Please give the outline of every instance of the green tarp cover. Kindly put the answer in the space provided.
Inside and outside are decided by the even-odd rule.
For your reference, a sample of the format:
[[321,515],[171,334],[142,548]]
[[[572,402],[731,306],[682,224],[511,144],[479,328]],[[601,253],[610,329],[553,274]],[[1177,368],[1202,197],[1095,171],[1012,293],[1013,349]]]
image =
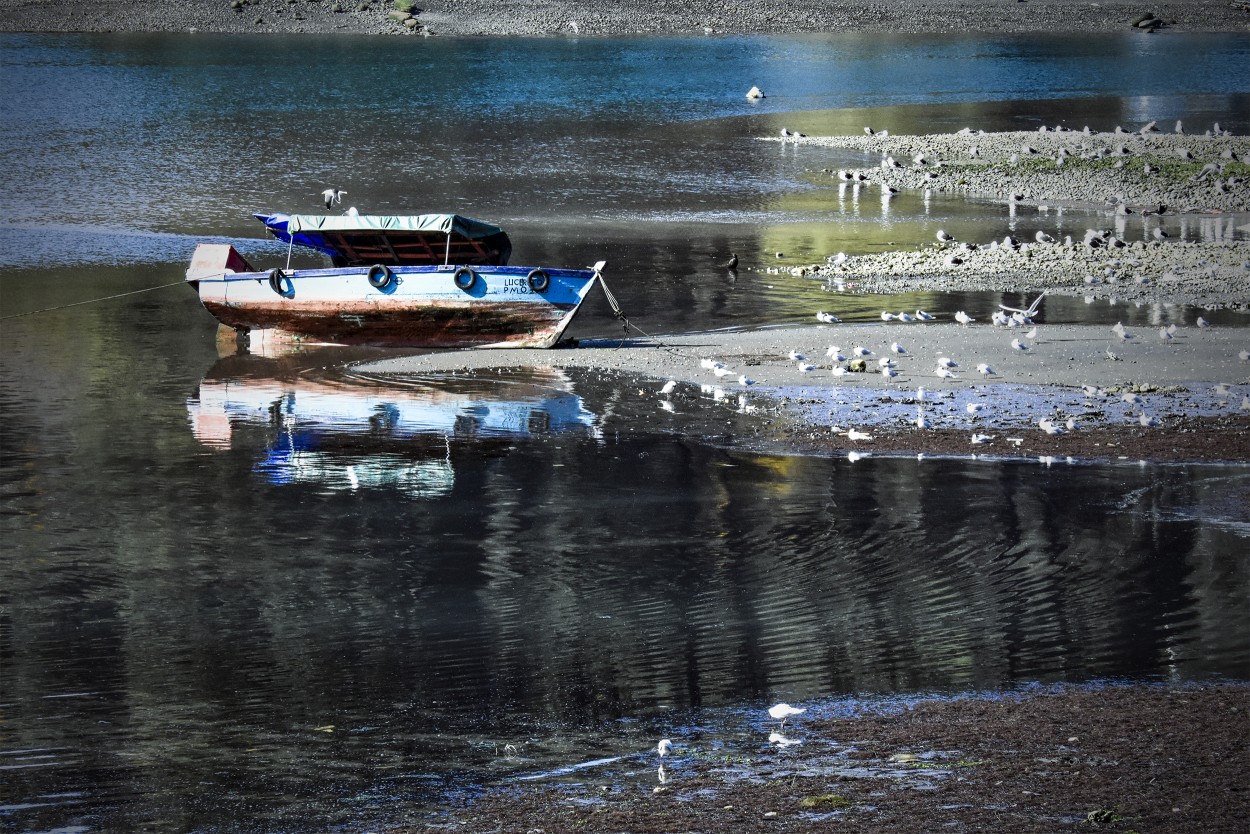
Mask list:
[[398,216],[376,215],[304,215],[296,214],[287,216],[286,230],[292,233],[305,232],[381,232],[390,231],[456,233],[468,239],[482,239],[503,231],[500,227],[481,221],[454,214],[431,214]]

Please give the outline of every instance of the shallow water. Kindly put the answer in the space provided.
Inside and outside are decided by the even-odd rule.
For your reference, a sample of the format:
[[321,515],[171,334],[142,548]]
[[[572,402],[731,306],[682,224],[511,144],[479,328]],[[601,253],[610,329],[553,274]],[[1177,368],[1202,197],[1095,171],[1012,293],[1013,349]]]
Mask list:
[[[1248,676],[1250,477],[1242,466],[1064,466],[961,460],[831,460],[761,452],[769,418],[724,401],[691,415],[655,416],[629,376],[539,371],[379,382],[341,367],[380,352],[316,353],[279,359],[216,355],[213,324],[184,286],[5,321],[0,329],[0,713],[1,821],[15,830],[353,831],[412,819],[484,782],[646,749],[672,722],[707,727],[773,700],[887,696],[1110,677],[1174,680]],[[869,42],[843,38],[518,41],[511,59],[470,42],[97,36],[0,38],[0,72],[14,94],[0,133],[0,158],[16,176],[0,212],[0,316],[179,282],[193,243],[209,235],[248,240],[248,253],[279,259],[281,249],[255,242],[248,210],[314,206],[329,181],[372,210],[461,206],[512,231],[519,261],[582,264],[607,256],[614,289],[637,322],[658,333],[807,321],[829,296],[812,280],[707,268],[726,252],[822,251],[849,238],[867,249],[957,218],[995,230],[1010,221],[1003,206],[900,199],[889,228],[871,204],[837,222],[808,176],[830,160],[753,140],[774,133],[784,109],[883,106],[867,118],[932,119],[912,77],[955,78],[937,97],[987,128],[1064,112],[1063,103],[973,104],[976,99],[1112,96],[1071,110],[1113,122],[1185,114],[1242,115],[1226,67],[1244,63],[1247,38],[1203,38],[1203,57],[1168,74],[1138,72],[1169,55],[1186,54],[1196,40],[899,39],[913,75],[890,72]],[[1046,300],[1047,320],[1192,321],[1194,310]],[[894,299],[841,295],[852,318],[873,318],[882,306],[975,310],[1016,296],[919,294]],[[598,300],[578,324],[583,335],[616,332],[609,310]],[[760,114],[740,97],[753,82],[771,91]],[[427,111],[378,77],[426,90]],[[804,117],[852,124],[866,114],[826,112]]]

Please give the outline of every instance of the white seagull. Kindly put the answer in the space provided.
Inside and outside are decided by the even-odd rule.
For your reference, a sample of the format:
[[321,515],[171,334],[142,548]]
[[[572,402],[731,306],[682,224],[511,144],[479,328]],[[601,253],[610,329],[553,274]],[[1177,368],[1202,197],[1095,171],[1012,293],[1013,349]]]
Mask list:
[[1030,349],[1027,345],[1023,343],[1017,338],[1011,341],[1011,347],[1016,350],[1026,352]]
[[327,209],[331,208],[335,204],[341,204],[343,195],[347,193],[343,190],[334,188],[327,188],[320,193]]
[[954,317],[957,322],[963,325],[967,325],[976,320],[969,316],[963,311],[956,312]]
[[661,393],[667,395],[672,393],[677,388],[677,381],[669,379],[661,389]]
[[817,320],[823,323],[836,323],[841,322],[839,318],[832,314],[824,311],[818,311],[816,315]]
[[890,350],[894,353],[900,355],[907,354],[907,350],[897,342],[893,342],[890,346]]
[[976,366],[977,371],[982,375],[985,376],[997,375],[992,367],[985,363],[981,363]]
[[958,367],[958,364],[948,357],[944,356],[938,358],[937,363],[938,367],[943,368],[954,368]]
[[671,751],[672,743],[670,739],[664,738],[666,739],[661,739],[657,745],[657,752],[660,757],[664,757]]
[[1064,433],[1064,429],[1056,425],[1049,419],[1043,418],[1038,423],[1039,427],[1048,435],[1058,435]]
[[[854,441],[865,440],[872,440],[873,438],[870,434],[859,431],[855,429],[849,429],[846,435],[849,439]],[[775,713],[773,717],[779,717]],[[769,714],[773,714],[771,709]],[[783,704],[778,706],[787,706]]]

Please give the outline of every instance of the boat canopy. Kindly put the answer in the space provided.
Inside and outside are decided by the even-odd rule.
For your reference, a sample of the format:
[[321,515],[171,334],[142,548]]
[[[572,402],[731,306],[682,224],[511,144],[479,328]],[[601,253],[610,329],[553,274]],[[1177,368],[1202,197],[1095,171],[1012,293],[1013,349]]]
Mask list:
[[505,265],[511,253],[511,243],[506,233],[496,225],[454,214],[392,215],[314,215],[254,214],[275,237],[283,241],[315,249],[329,255],[338,267],[377,263],[419,265],[443,263]]

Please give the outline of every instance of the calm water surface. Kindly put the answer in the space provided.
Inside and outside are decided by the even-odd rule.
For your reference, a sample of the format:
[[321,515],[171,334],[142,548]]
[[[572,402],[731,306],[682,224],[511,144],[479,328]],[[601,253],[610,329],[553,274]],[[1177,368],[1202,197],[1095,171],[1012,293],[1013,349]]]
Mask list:
[[[1250,475],[1245,466],[1056,466],[985,461],[803,458],[725,439],[767,437],[765,417],[706,400],[678,420],[656,422],[628,376],[531,371],[377,381],[342,369],[373,351],[272,358],[217,355],[212,322],[185,287],[4,321],[0,328],[0,821],[15,831],[355,831],[416,818],[476,785],[633,751],[782,699],[795,702],[1112,678],[1177,681],[1248,676]],[[991,233],[1013,222],[1005,206],[919,199],[845,208],[810,176],[837,157],[753,141],[780,127],[999,127],[1065,119],[1101,128],[1158,118],[1214,119],[1246,131],[1244,67],[1250,37],[1036,39],[819,38],[520,40],[499,51],[480,41],[81,36],[0,38],[0,75],[6,88],[0,158],[12,176],[0,215],[0,315],[177,282],[197,239],[230,238],[259,259],[283,254],[255,239],[250,210],[315,207],[320,188],[337,183],[363,211],[457,209],[502,223],[514,234],[518,262],[588,263],[607,256],[615,290],[637,321],[658,332],[805,321],[824,296],[809,282],[707,269],[714,257],[780,248],[814,255],[916,239],[955,219]],[[1081,304],[1048,300],[1050,320],[1189,320],[1194,311]],[[998,298],[918,295],[901,305],[970,310]],[[578,324],[583,335],[615,332],[602,303]],[[771,95],[755,108],[741,94],[754,83]],[[1191,236],[1240,234],[1216,224]],[[881,299],[851,298],[869,315]]]

